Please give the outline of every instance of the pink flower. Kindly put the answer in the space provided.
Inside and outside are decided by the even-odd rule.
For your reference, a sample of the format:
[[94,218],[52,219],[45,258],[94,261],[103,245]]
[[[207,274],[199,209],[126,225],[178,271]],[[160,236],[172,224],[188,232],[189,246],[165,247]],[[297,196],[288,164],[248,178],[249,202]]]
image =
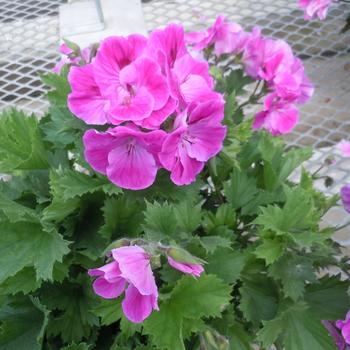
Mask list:
[[[336,321],[336,327],[341,330],[342,335],[345,341],[349,346],[350,344],[350,311],[349,311],[346,316],[345,320],[340,320]],[[350,187],[349,186],[349,191],[350,191]],[[350,192],[349,193],[350,196]]]
[[94,78],[94,72],[92,64],[88,64],[80,67],[72,67],[68,76],[68,80],[70,84],[72,91],[68,96],[68,107],[73,114],[88,124],[102,125],[109,122],[110,112],[110,102],[107,97],[103,96]]
[[214,91],[213,80],[209,74],[209,67],[207,62],[194,59],[191,55],[187,54],[175,61],[174,67],[171,71],[170,81],[171,87],[171,91],[173,98],[179,101],[180,107],[185,107],[192,102],[200,102],[218,98],[219,94]]
[[275,94],[271,94],[266,97],[264,104],[264,111],[257,113],[253,125],[253,129],[257,129],[264,128],[268,130],[271,134],[275,136],[290,133],[294,127],[297,123],[299,118],[299,111],[293,104],[283,101],[277,99]]
[[291,64],[291,62],[278,72],[276,74],[273,80],[273,88],[278,96],[282,99],[291,102],[295,101],[299,103],[305,103],[310,99],[314,92],[314,88],[312,84],[304,72],[304,68],[303,64],[300,59],[294,57]]
[[338,144],[337,146],[339,150],[340,150],[343,157],[350,157],[350,142],[345,140],[341,140]]
[[141,323],[150,315],[153,310],[159,310],[157,301],[158,299],[158,291],[150,264],[150,256],[141,248],[137,246],[127,246],[111,250],[114,261],[99,268],[89,270],[89,275],[98,277],[93,284],[93,288],[96,294],[107,299],[117,298],[125,291],[125,297],[122,303],[122,308],[125,315],[131,322],[137,323]]
[[175,24],[170,24],[164,29],[158,29],[153,31],[150,35],[147,52],[150,56],[154,57],[158,61],[162,68],[164,73],[167,74],[167,71],[173,67],[177,59],[188,53],[187,49],[185,45],[184,35],[184,31],[183,26]]
[[246,73],[251,77],[255,79],[259,79],[259,73],[264,57],[265,44],[265,40],[261,34],[261,29],[258,27],[254,27],[252,31],[249,35],[243,52],[242,58],[242,62]]
[[181,109],[186,107],[186,105],[194,101],[204,101],[215,98],[216,94],[213,90],[213,80],[209,73],[209,66],[207,62],[202,60],[198,60],[188,53],[184,43],[184,34],[183,27],[174,24],[169,26],[162,30],[157,30],[152,33],[149,40],[148,55],[156,57],[162,68],[162,71],[167,78],[171,99],[176,102]]
[[[349,213],[350,213],[350,184],[347,184],[343,186],[340,191],[341,198],[343,205],[344,209]],[[350,329],[350,321],[349,323],[349,331]],[[350,338],[350,332],[349,334],[349,340]],[[350,315],[349,312],[348,315]],[[349,344],[350,346],[350,343]]]
[[324,20],[326,18],[328,9],[331,4],[334,0],[299,0],[299,7],[303,9],[304,11],[304,18],[307,20],[314,19],[317,15],[320,20]]
[[257,62],[258,66],[258,73],[259,77],[267,81],[274,79],[278,73],[283,73],[284,71],[288,71],[294,62],[294,56],[290,47],[284,40],[263,39],[263,42],[261,43],[262,51],[261,62]]
[[244,46],[247,38],[246,34],[243,30],[241,26],[236,23],[226,21],[225,16],[218,16],[214,24],[205,31],[199,32],[192,32],[185,35],[186,43],[194,45],[193,50],[202,50],[214,44],[214,51],[217,56],[227,53],[231,53],[236,54],[242,52]]
[[[151,58],[141,55],[144,51],[146,47],[146,38],[139,35],[133,35],[126,38],[120,37],[111,37],[104,40],[99,49],[96,58],[93,63],[93,72],[95,80],[103,96],[107,96],[111,104],[109,121],[114,124],[119,124],[124,121],[131,121],[143,126],[147,119],[149,124],[158,127],[169,115],[175,108],[175,103],[169,104],[169,92],[166,79],[161,73],[161,68],[159,64]],[[152,120],[156,112],[156,121]]]
[[184,273],[193,275],[194,276],[199,277],[204,270],[202,266],[200,264],[196,264],[182,263],[175,260],[168,256],[168,261],[169,265],[178,270]]
[[128,189],[137,190],[143,189],[152,185],[155,180],[158,168],[159,168],[158,153],[161,149],[166,133],[161,130],[157,130],[147,133],[140,131],[137,127],[129,126],[121,126],[109,129],[105,132],[99,132],[95,130],[88,130],[84,135],[83,140],[85,151],[85,157],[87,161],[93,169],[107,176],[111,182],[120,187]]
[[175,121],[175,129],[172,133],[167,135],[163,144],[159,157],[160,161],[164,168],[171,172],[171,180],[178,185],[185,185],[195,181],[195,177],[203,169],[205,162],[218,153],[221,149],[226,132],[226,128],[220,123],[223,118],[224,106],[221,98],[201,103],[193,103],[182,113],[178,115]]

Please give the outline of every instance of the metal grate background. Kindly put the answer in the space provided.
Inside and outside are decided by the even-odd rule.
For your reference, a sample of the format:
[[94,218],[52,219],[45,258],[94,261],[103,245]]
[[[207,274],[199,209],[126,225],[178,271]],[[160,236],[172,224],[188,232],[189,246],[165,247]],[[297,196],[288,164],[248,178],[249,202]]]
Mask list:
[[[224,14],[249,29],[255,25],[262,26],[266,35],[284,39],[290,43],[295,51],[304,61],[308,73],[316,88],[315,96],[311,102],[302,108],[302,115],[300,123],[292,134],[287,136],[287,140],[290,145],[311,146],[317,147],[317,152],[308,166],[311,170],[317,168],[327,156],[334,155],[334,145],[343,138],[350,138],[350,33],[340,35],[339,32],[350,9],[350,5],[337,3],[332,6],[326,21],[304,21],[301,11],[297,9],[297,0],[155,0],[145,2],[143,6],[146,23],[148,30],[174,22],[182,22],[187,29],[199,29],[206,24],[210,24],[218,14]],[[57,51],[59,41],[58,24],[58,6],[65,0],[0,0],[0,109],[16,105],[29,112],[43,113],[48,106],[43,96],[45,89],[40,82],[38,75],[51,69],[59,58]],[[335,183],[327,189],[320,182],[319,187],[330,194],[337,193],[341,185],[350,181],[350,160],[343,159],[338,155],[336,164],[321,171],[321,175],[329,175],[335,177]],[[328,214],[328,220],[339,224],[345,221],[347,214],[339,207]],[[343,230],[344,239],[350,239],[349,234]]]

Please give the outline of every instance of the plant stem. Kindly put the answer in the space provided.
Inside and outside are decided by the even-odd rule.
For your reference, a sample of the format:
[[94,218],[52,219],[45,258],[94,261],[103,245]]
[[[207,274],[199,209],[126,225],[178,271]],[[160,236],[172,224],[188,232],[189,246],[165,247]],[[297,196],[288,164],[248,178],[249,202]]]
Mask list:
[[350,221],[348,221],[348,222],[342,225],[335,228],[334,230],[335,232],[340,230],[350,225]]
[[252,93],[248,99],[248,100],[243,103],[240,105],[239,105],[237,109],[240,109],[245,106],[251,103],[253,103],[259,100],[264,94],[261,91],[260,93],[256,95],[256,91],[257,92],[261,82],[263,81],[259,80],[256,85]]

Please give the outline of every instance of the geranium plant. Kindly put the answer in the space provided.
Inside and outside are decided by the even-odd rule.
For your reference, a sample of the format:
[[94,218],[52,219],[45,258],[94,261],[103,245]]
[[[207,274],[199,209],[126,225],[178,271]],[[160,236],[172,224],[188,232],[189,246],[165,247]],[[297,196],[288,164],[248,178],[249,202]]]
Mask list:
[[[51,88],[47,96],[52,106],[41,120],[16,110],[5,111],[0,118],[0,172],[7,175],[1,183],[0,206],[0,264],[1,322],[0,349],[90,350],[153,349],[183,350],[188,349],[270,349],[303,350],[336,349],[336,342],[328,331],[336,324],[345,330],[343,321],[350,306],[348,291],[348,263],[332,236],[337,227],[320,226],[323,215],[339,200],[338,195],[329,199],[312,187],[317,174],[308,173],[301,165],[312,156],[312,149],[286,149],[281,136],[291,131],[299,119],[298,106],[310,100],[314,89],[301,64],[286,42],[263,37],[258,27],[247,33],[237,24],[220,17],[204,32],[184,33],[183,26],[173,24],[145,36],[111,37],[85,50],[70,42],[63,44],[60,50],[67,56],[42,80]],[[301,168],[301,178],[293,182],[290,176],[297,168]]]

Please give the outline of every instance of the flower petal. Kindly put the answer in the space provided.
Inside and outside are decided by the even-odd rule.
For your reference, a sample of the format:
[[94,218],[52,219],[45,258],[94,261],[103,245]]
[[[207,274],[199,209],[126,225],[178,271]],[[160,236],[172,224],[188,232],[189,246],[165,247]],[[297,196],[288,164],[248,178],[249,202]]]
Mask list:
[[108,122],[108,113],[110,104],[108,100],[102,96],[100,91],[94,79],[93,72],[93,68],[91,64],[80,67],[72,67],[69,74],[68,79],[71,86],[72,90],[68,97],[68,106],[71,112],[88,124],[102,125]]
[[146,150],[144,145],[137,141],[132,144],[128,143],[121,144],[117,147],[116,147],[109,153],[108,158],[107,176],[113,183],[120,187],[134,190],[138,190],[146,188],[153,184],[158,168],[154,156]]
[[120,278],[116,281],[112,283],[108,282],[105,278],[101,277],[100,277],[95,280],[93,284],[93,288],[96,294],[102,297],[107,299],[111,299],[119,297],[123,292],[125,288],[125,283],[126,285],[125,279],[121,278]]
[[111,250],[114,259],[118,262],[123,277],[136,287],[139,292],[143,295],[157,295],[157,288],[153,274],[150,264],[150,258],[145,251],[141,248],[137,246],[128,246]]
[[84,155],[86,160],[90,165],[93,169],[103,174],[106,174],[106,170],[108,166],[108,155],[118,142],[117,142],[113,136],[108,133],[101,133],[95,130],[89,130],[85,132],[83,137],[84,149]]
[[125,293],[125,298],[122,303],[122,308],[125,315],[130,321],[136,323],[140,323],[144,321],[151,313],[153,309],[158,310],[157,300],[157,296],[153,295],[154,294],[148,295],[144,295],[140,294],[138,290],[133,285],[129,285]]

